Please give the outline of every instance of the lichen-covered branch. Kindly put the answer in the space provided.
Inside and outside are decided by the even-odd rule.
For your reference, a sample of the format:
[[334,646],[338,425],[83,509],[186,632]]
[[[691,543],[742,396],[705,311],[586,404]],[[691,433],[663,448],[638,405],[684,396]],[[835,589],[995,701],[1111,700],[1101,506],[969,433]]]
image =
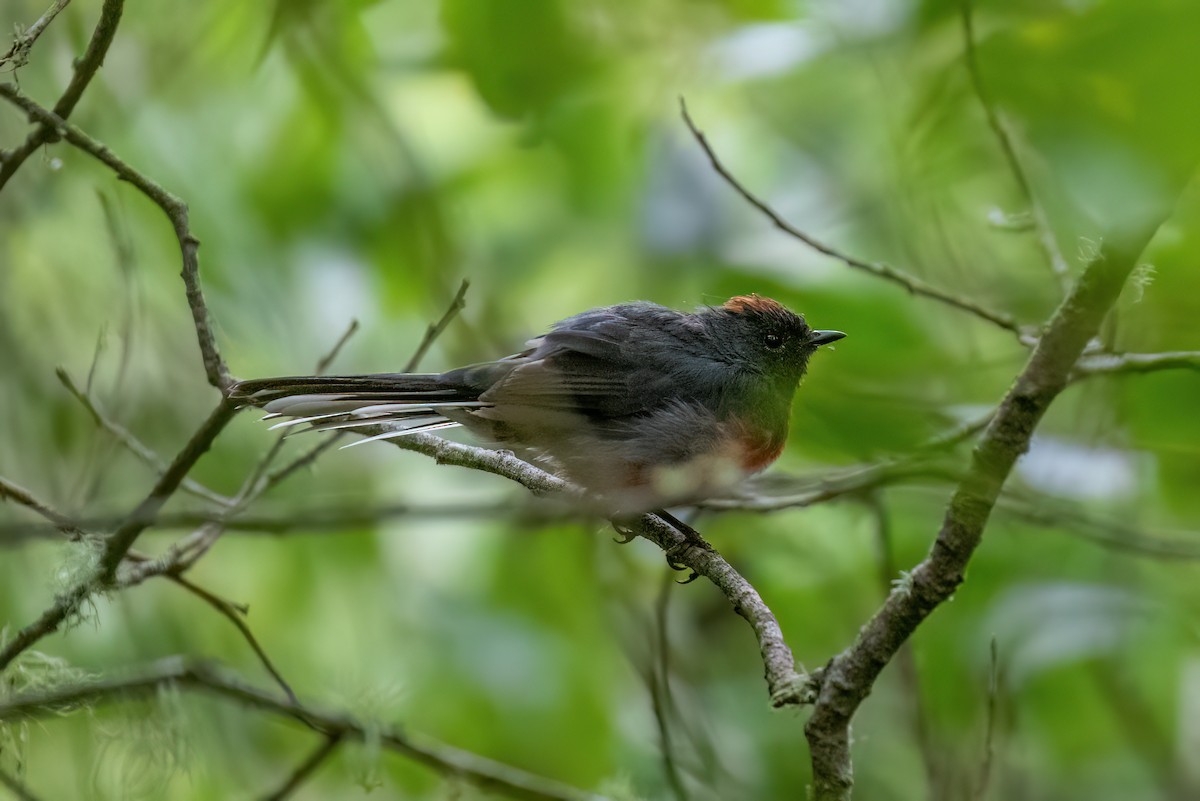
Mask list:
[[81,581],[57,596],[53,604],[34,622],[22,629],[0,652],[0,671],[4,670],[16,657],[43,637],[56,630],[93,593],[112,585],[118,568],[136,539],[154,520],[163,505],[177,489],[182,480],[236,413],[235,406],[223,398],[215,410],[172,461],[146,497],[115,531],[104,539],[97,574]]

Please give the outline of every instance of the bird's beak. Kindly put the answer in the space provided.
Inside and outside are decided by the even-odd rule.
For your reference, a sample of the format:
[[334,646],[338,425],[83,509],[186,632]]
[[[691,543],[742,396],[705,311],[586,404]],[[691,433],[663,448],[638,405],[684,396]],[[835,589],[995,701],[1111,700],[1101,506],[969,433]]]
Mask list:
[[845,337],[845,333],[833,330],[813,330],[808,341],[810,345],[818,346],[833,343]]

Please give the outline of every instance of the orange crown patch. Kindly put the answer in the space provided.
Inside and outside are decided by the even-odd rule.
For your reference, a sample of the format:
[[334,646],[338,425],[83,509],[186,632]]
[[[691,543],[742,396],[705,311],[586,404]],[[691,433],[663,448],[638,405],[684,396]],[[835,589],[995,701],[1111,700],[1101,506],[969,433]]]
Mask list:
[[723,304],[723,308],[735,313],[755,312],[762,313],[773,313],[786,312],[785,308],[775,300],[754,294],[732,297]]

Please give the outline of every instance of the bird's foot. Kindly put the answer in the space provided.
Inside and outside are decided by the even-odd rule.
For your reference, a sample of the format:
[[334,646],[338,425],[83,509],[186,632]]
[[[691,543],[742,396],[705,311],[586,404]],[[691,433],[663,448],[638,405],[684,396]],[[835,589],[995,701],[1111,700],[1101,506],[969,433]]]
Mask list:
[[678,571],[691,570],[690,575],[685,579],[676,583],[685,584],[690,583],[698,578],[699,574],[695,569],[676,561],[693,548],[711,552],[712,548],[695,529],[663,509],[654,513],[669,524],[682,536],[683,540],[677,543],[665,551],[667,563],[672,569]]
[[676,559],[682,556],[694,547],[691,543],[683,542],[673,546],[665,552],[665,556],[667,564],[672,570],[678,571],[691,570],[690,574],[685,578],[676,582],[682,585],[688,584],[696,580],[700,574],[694,569],[685,564],[678,563]]

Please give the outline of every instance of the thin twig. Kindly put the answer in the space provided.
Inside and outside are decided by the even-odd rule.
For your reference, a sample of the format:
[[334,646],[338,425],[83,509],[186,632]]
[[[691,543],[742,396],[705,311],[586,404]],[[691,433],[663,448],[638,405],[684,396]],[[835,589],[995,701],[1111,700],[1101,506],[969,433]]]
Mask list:
[[[129,430],[107,417],[88,392],[79,389],[64,369],[60,367],[55,370],[58,378],[71,395],[81,403],[97,425],[107,431],[132,454],[160,475],[166,470],[167,464],[161,457],[135,437]],[[233,505],[233,499],[216,492],[189,477],[185,477],[179,486],[181,490],[200,498],[227,507]]]
[[465,306],[465,296],[469,286],[469,281],[464,279],[446,311],[438,321],[429,326],[421,342],[404,368],[403,372],[414,372],[433,343],[449,325],[454,318]]
[[[342,506],[294,510],[287,514],[269,515],[239,514],[233,517],[220,514],[187,511],[159,514],[150,526],[156,530],[193,529],[219,522],[231,533],[276,536],[335,532],[372,527],[386,521],[399,518],[430,519],[487,519],[508,516],[528,525],[594,518],[575,509],[550,504],[524,505],[501,501],[474,504],[452,503],[429,505],[392,504],[371,508],[346,507]],[[29,522],[0,524],[0,546],[15,544],[26,540],[52,538],[60,529],[54,524],[33,521]],[[121,517],[88,517],[75,519],[73,524],[86,531],[111,529],[122,522]]]
[[[104,0],[100,13],[100,17],[84,55],[74,62],[74,70],[71,81],[53,108],[54,115],[64,120],[70,116],[86,88],[100,67],[114,38],[123,10],[124,0]],[[23,144],[11,151],[5,152],[0,160],[0,191],[19,168],[38,148],[57,139],[56,125],[42,124],[29,134]]]
[[30,51],[45,29],[64,8],[69,4],[71,0],[55,0],[52,6],[28,28],[16,35],[13,43],[9,50],[0,59],[0,67],[12,60],[12,68],[17,69],[27,64]]
[[65,121],[61,115],[44,108],[24,95],[12,83],[0,84],[0,96],[25,111],[28,115],[108,166],[122,179],[132,184],[163,210],[172,225],[179,243],[182,260],[182,275],[207,378],[211,385],[223,391],[233,382],[219,352],[209,319],[200,284],[198,254],[199,240],[192,235],[189,226],[187,205],[181,200],[119,158],[104,145]]
[[973,437],[987,428],[995,414],[995,409],[991,409],[986,413],[975,419],[966,421],[950,430],[935,436],[926,441],[918,447],[917,451],[936,451],[949,449]]
[[298,703],[295,693],[268,656],[242,617],[247,611],[244,606],[238,606],[214,594],[178,574],[168,574],[167,578],[206,602],[229,620],[239,631],[255,653],[266,670],[293,703]]
[[852,268],[858,269],[902,286],[911,294],[927,297],[976,316],[1016,335],[1024,342],[1025,336],[1019,325],[1008,315],[989,310],[969,299],[937,288],[912,275],[882,263],[867,262],[845,254],[805,233],[788,222],[765,201],[754,194],[729,172],[716,154],[704,133],[697,127],[690,116],[685,102],[681,98],[680,103],[683,120],[708,158],[714,170],[743,198],[767,217],[777,228],[820,253],[835,259]]
[[1200,351],[1178,351],[1176,352],[1104,354],[1085,357],[1076,366],[1071,380],[1078,380],[1094,376],[1136,373],[1147,373],[1165,370],[1182,369],[1200,371]]
[[0,501],[12,500],[30,509],[50,522],[57,529],[69,535],[71,539],[81,539],[86,534],[74,520],[54,509],[44,502],[37,498],[28,490],[0,476]]
[[941,465],[913,458],[862,465],[823,473],[811,478],[798,477],[791,483],[786,493],[753,495],[730,499],[716,498],[700,503],[700,508],[725,511],[772,512],[812,506],[849,497],[861,497],[863,493],[899,483],[922,479],[941,481],[957,481],[962,475]]
[[1073,505],[1043,494],[1022,489],[1005,492],[998,504],[998,510],[1039,526],[1051,527],[1109,549],[1136,556],[1169,561],[1200,560],[1200,534],[1183,532],[1166,535],[1153,535],[1110,518],[1089,514]]
[[974,797],[978,801],[983,801],[987,796],[992,773],[995,749],[994,743],[997,714],[997,702],[999,694],[999,671],[997,638],[993,635],[990,642],[989,678],[987,696],[984,753],[979,778]]
[[334,733],[326,736],[314,751],[289,774],[281,786],[263,796],[263,801],[283,801],[299,788],[322,763],[333,754],[342,741],[343,737],[342,733]]
[[997,112],[995,104],[983,81],[978,61],[973,24],[973,0],[961,0],[961,16],[965,49],[965,62],[972,86],[986,117],[988,124],[995,136],[1023,200],[1029,209],[1037,239],[1049,266],[1065,289],[1070,278],[1070,268],[1060,249],[1044,210],[1036,198],[1007,129]]
[[348,341],[359,329],[359,324],[357,319],[352,319],[348,328],[337,341],[330,351],[321,358],[317,363],[315,370],[315,375],[321,375],[325,373],[328,368],[337,357],[344,346]]
[[334,432],[303,453],[285,466],[267,475],[264,482],[261,494],[273,488],[295,473],[313,464],[319,456],[334,445],[341,439],[343,432]]
[[445,744],[407,734],[398,728],[366,725],[345,714],[314,709],[248,685],[207,663],[170,658],[154,664],[143,674],[60,687],[48,691],[25,694],[0,702],[0,721],[46,717],[67,706],[104,703],[120,699],[147,695],[165,686],[203,690],[253,708],[295,720],[322,734],[358,740],[374,739],[381,747],[404,755],[443,775],[459,777],[483,789],[531,801],[603,801],[600,797]]

